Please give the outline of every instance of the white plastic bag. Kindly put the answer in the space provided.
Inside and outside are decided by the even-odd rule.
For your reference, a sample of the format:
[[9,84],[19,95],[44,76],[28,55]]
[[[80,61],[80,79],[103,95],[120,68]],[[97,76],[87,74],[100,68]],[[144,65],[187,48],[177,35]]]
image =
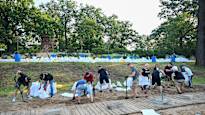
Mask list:
[[[102,85],[102,90],[105,90],[109,88],[108,84],[104,81],[104,83]],[[101,85],[100,82],[97,82],[96,87],[95,85],[95,89],[100,90],[101,87],[99,86]],[[109,79],[109,83],[111,87],[112,86],[111,83],[112,85],[111,80],[112,79]]]
[[133,79],[132,77],[128,77],[126,81],[124,81],[123,85],[124,83],[124,86],[126,86],[126,82],[127,82],[127,87],[130,88],[132,87]]
[[140,75],[139,78],[139,85],[141,86],[146,85],[150,85],[150,79],[149,81],[148,77],[145,77]]
[[32,82],[32,84],[30,88],[30,96],[34,97],[38,97],[39,96],[39,92],[40,84],[39,82]]

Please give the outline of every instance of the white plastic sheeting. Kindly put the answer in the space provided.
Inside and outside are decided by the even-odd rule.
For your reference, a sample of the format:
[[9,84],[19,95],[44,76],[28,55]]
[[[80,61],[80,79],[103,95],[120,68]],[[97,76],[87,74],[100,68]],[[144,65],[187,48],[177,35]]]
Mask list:
[[[127,58],[127,59],[120,58],[118,59],[113,59],[101,58],[97,58],[93,59],[92,57],[79,57],[81,58],[75,57],[60,57],[54,58],[42,57],[40,58],[34,57],[31,59],[21,59],[21,62],[85,62],[89,63],[102,62],[152,62],[152,60],[151,59],[147,59],[143,57],[142,58],[134,59]],[[177,57],[176,60],[176,62],[194,62],[194,60],[190,60],[186,58],[182,57]],[[170,62],[170,58],[160,58],[156,60],[158,61],[156,62]],[[0,62],[15,62],[15,60],[13,59],[0,59]]]
[[73,97],[73,93],[66,93],[68,92],[60,94],[60,95],[64,97],[68,97],[72,98]]

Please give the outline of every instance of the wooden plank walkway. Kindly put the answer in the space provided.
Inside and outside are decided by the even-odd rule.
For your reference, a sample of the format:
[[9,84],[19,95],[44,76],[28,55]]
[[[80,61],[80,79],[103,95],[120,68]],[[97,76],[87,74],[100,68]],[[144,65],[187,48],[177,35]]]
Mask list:
[[[205,104],[205,93],[202,92],[198,93],[187,93],[179,95],[171,95],[165,96],[165,99],[169,100],[167,105],[166,103],[165,105],[157,104],[151,102],[155,99],[160,97],[151,97],[146,99],[144,98],[133,99],[121,100],[116,100],[100,102],[86,104],[70,106],[56,107],[51,108],[53,107],[48,108],[44,107],[40,109],[36,109],[13,111],[1,112],[0,110],[0,115],[125,115],[129,114],[138,113],[143,109],[151,109],[160,110],[169,108],[173,108],[182,106],[198,104]],[[110,107],[112,108],[108,108],[108,106]]]

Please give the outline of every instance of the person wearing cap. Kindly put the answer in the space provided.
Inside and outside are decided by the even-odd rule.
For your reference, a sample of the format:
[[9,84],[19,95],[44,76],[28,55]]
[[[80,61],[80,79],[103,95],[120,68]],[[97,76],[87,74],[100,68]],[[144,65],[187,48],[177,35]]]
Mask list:
[[178,68],[174,67],[173,69],[172,67],[173,72],[172,77],[172,81],[174,82],[178,93],[181,94],[183,89],[183,87],[185,80],[184,76],[183,76],[182,72],[180,72],[179,73]]
[[46,90],[47,86],[50,85],[50,97],[53,97],[54,95],[54,79],[52,74],[45,72],[46,73],[41,73],[40,76],[40,80],[43,80],[43,87],[46,92]]
[[[30,93],[30,84],[31,78],[29,77],[20,70],[19,69],[16,73],[16,75],[14,79],[15,81],[15,86],[16,90],[14,94],[14,96],[12,100],[12,102],[15,102],[16,101],[16,97],[19,90],[20,91],[23,101],[24,101],[23,95],[24,87],[22,91],[21,86],[22,84],[25,88],[26,86],[27,92],[28,90],[27,94],[27,98],[30,99],[31,99],[31,96],[29,95]],[[16,76],[19,76],[17,80],[16,81]]]
[[108,87],[111,93],[112,91],[112,89],[111,84],[109,80],[109,74],[107,70],[101,66],[99,66],[98,72],[98,76],[100,83],[100,92],[102,92],[102,86],[104,82],[105,81],[108,86]]
[[138,98],[137,91],[137,79],[139,76],[139,74],[137,70],[134,66],[134,64],[130,63],[127,64],[127,65],[130,69],[131,70],[131,74],[127,76],[134,78],[133,79],[132,86],[132,96]]

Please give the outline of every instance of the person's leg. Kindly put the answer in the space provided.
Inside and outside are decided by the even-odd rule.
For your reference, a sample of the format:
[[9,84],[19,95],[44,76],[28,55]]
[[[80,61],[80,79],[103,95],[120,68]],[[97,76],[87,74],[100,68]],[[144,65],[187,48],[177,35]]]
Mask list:
[[51,80],[50,83],[50,96],[53,97],[54,95],[54,80]]
[[137,89],[137,81],[135,79],[132,84],[132,96],[138,98]]
[[19,90],[17,89],[16,89],[12,99],[12,102],[15,102],[16,101],[16,97]]
[[175,88],[176,87],[178,93],[181,94],[182,92],[181,93],[180,82],[179,84],[176,80]]
[[192,74],[190,81],[191,86],[189,87],[192,88],[193,87],[192,82],[193,75]]
[[102,92],[102,86],[104,82],[104,79],[100,77],[100,92]]
[[181,80],[180,83],[180,88],[181,92],[183,92],[184,82],[184,80]]
[[78,104],[80,104],[80,100],[81,98],[82,97],[78,96],[77,97]]
[[87,86],[87,91],[86,91],[88,98],[89,96],[92,103],[93,101],[93,88],[91,84]]
[[156,80],[157,85],[159,88],[160,94],[162,94],[163,88],[161,85],[161,80],[159,79]]
[[143,86],[144,92],[145,97],[148,97],[148,86],[146,85]]
[[189,88],[193,87],[192,86],[192,76],[189,76]]
[[106,84],[108,84],[108,87],[111,92],[112,90],[111,83],[109,81],[108,77],[106,78],[105,79]]

